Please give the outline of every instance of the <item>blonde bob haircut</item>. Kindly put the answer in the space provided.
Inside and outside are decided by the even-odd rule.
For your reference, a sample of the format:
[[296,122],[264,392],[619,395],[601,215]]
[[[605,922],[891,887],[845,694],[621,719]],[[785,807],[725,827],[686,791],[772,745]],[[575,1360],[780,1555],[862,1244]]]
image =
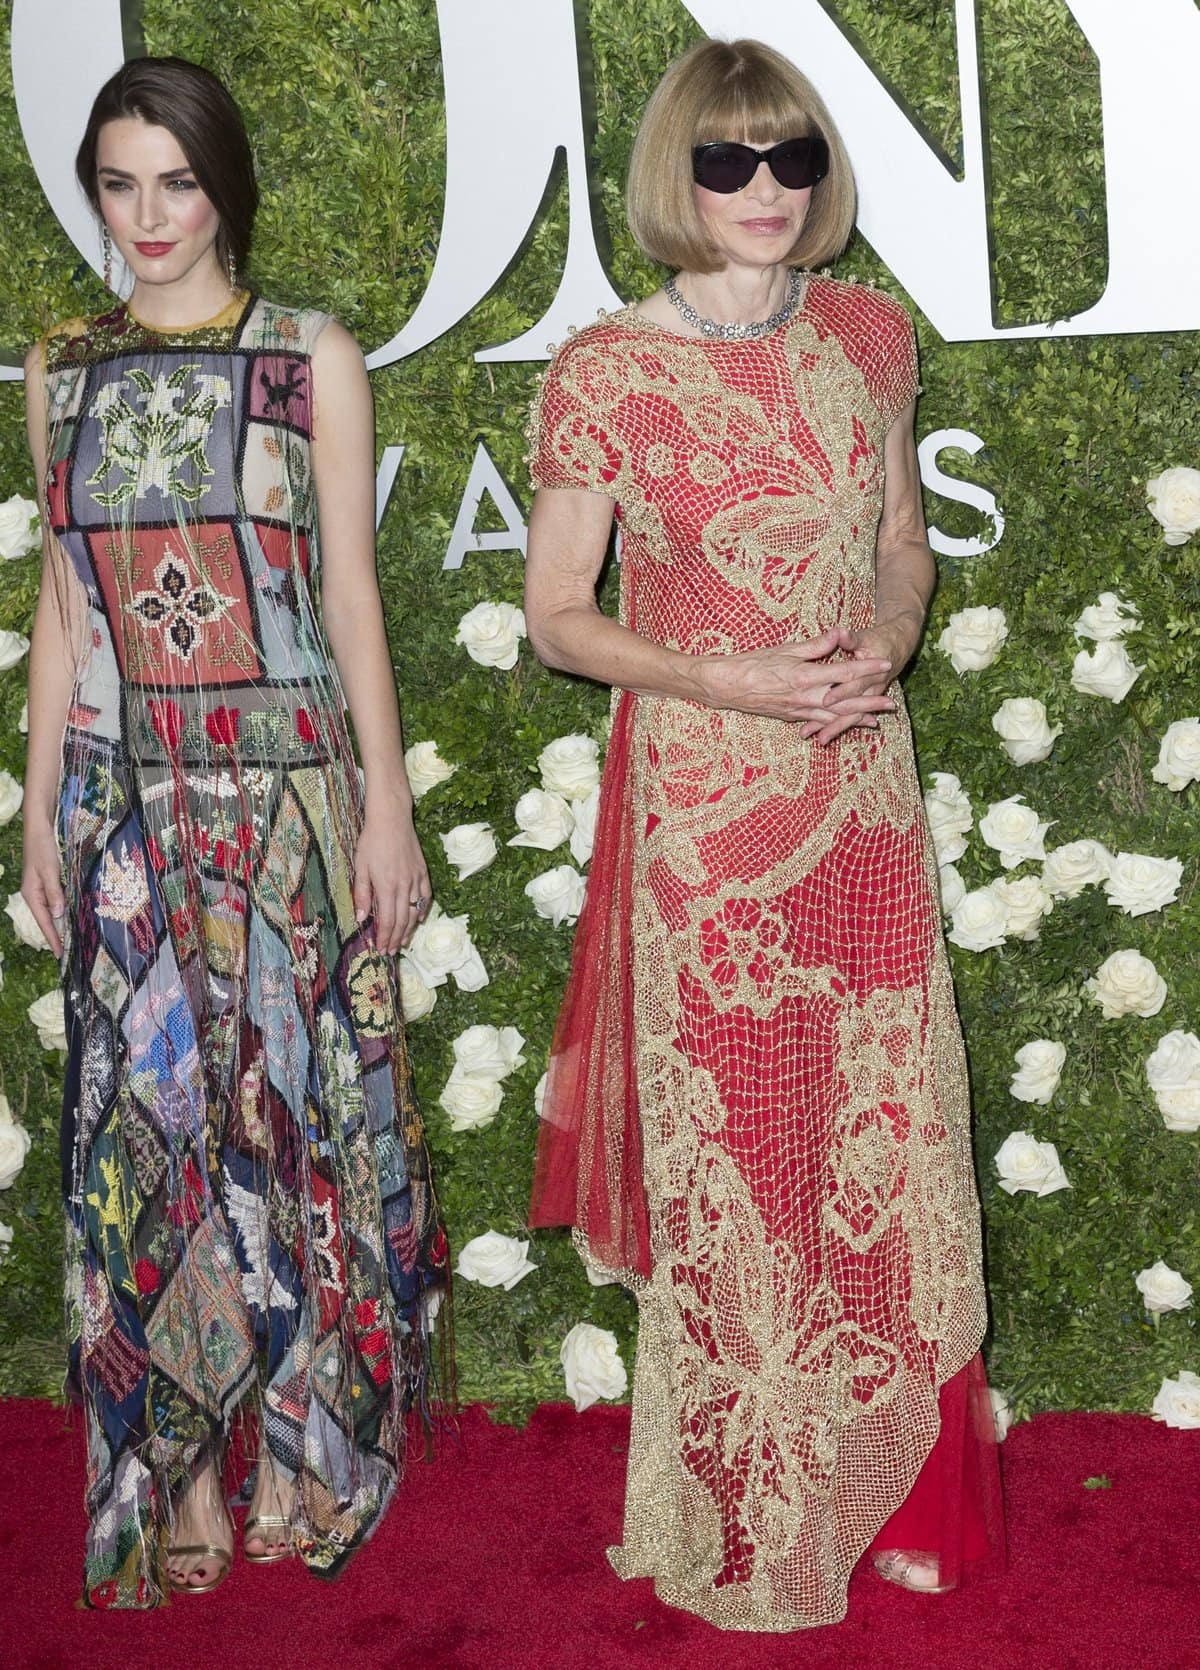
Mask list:
[[821,135],[829,146],[829,173],[814,188],[800,238],[787,257],[788,265],[822,267],[842,252],[854,227],[855,187],[848,155],[824,103],[808,79],[786,57],[752,38],[728,42],[709,39],[695,44],[668,67],[647,105],[633,148],[627,183],[627,215],[632,234],[646,255],[672,268],[699,273],[715,272],[723,263],[707,235],[693,195],[692,152],[696,145],[716,141],[737,141],[760,148],[786,138]]

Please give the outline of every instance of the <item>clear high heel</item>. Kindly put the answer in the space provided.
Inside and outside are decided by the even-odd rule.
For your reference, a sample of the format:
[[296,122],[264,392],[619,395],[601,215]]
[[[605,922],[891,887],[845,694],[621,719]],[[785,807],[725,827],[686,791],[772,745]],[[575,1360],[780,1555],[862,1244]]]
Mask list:
[[913,1581],[914,1574],[919,1571],[930,1572],[936,1575],[938,1571],[938,1561],[936,1555],[921,1551],[895,1549],[874,1554],[873,1563],[876,1571],[881,1578],[914,1593],[928,1595],[938,1595],[950,1592],[954,1585],[929,1584]]

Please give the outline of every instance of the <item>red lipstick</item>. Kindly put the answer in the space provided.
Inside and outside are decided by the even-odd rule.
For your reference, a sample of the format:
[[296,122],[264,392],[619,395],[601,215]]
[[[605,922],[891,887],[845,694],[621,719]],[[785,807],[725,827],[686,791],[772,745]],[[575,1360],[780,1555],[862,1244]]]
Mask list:
[[140,254],[149,258],[160,257],[170,252],[175,246],[170,242],[136,242],[134,246]]

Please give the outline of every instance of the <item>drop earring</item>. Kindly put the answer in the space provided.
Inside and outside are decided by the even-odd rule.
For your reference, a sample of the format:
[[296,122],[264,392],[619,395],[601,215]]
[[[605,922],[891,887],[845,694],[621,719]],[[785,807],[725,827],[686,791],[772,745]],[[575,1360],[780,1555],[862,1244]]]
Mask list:
[[228,275],[230,288],[231,292],[236,293],[238,286],[238,281],[237,266],[234,254],[231,251],[228,258]]
[[110,232],[106,224],[103,230],[102,239],[103,263],[103,278],[106,287],[111,291],[113,287],[113,250]]

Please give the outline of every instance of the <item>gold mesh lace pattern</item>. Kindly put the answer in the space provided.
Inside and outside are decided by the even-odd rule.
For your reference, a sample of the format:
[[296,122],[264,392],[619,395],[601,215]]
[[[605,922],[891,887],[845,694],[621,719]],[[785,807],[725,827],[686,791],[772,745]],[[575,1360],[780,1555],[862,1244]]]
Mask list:
[[[966,1071],[937,904],[936,877],[904,709],[823,749],[783,722],[664,699],[638,698],[631,745],[634,1035],[654,1273],[639,1292],[640,1322],[623,1545],[609,1554],[621,1576],[652,1575],[660,1596],[729,1629],[787,1630],[839,1620],[853,1564],[907,1493],[938,1433],[938,1388],[979,1350],[985,1319]],[[900,307],[871,290],[815,277],[794,321],[760,341],[727,344],[680,337],[626,309],[572,336],[549,367],[531,421],[535,483],[600,491],[615,500],[623,532],[621,617],[651,639],[687,653],[734,652],[871,622],[886,428],[917,391],[912,327]]]

